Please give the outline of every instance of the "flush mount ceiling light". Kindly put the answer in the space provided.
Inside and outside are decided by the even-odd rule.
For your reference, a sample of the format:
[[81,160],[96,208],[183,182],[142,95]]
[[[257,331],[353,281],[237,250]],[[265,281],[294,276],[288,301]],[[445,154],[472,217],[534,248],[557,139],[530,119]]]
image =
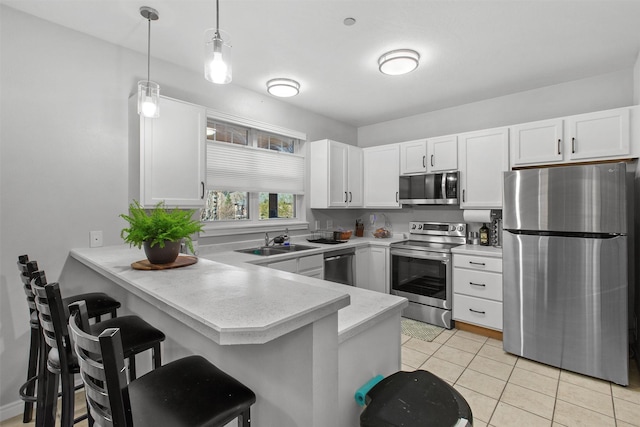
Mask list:
[[146,6],[140,7],[140,13],[144,18],[148,20],[148,49],[147,62],[148,70],[147,81],[138,81],[138,113],[144,117],[155,118],[159,117],[159,94],[160,88],[157,83],[150,81],[150,57],[151,21],[159,18],[158,12],[154,9]]
[[408,73],[416,69],[419,64],[420,55],[416,51],[408,49],[401,49],[395,50],[386,53],[381,56],[378,61],[380,73],[381,72],[388,75],[400,75]]
[[299,93],[300,85],[299,83],[293,80],[284,78],[277,78],[268,81],[266,85],[267,85],[267,91],[272,95],[279,97],[291,97],[296,95]]
[[226,32],[219,29],[219,2],[216,0],[216,28],[205,31],[205,50],[204,69],[205,79],[217,84],[226,84],[232,82],[231,48],[230,44],[230,37]]

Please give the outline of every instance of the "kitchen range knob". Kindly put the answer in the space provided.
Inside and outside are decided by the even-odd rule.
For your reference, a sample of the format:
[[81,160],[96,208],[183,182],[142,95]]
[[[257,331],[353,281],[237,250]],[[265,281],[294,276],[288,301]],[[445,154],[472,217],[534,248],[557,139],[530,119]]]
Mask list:
[[423,226],[421,225],[423,224],[419,224],[418,227],[419,230],[421,230]]
[[449,231],[453,231],[452,232],[456,230],[456,229],[455,225],[450,225],[449,230]]
[[464,227],[462,226],[458,226],[458,231],[463,231]]
[[416,224],[412,224],[411,229],[413,229],[411,230],[416,229]]

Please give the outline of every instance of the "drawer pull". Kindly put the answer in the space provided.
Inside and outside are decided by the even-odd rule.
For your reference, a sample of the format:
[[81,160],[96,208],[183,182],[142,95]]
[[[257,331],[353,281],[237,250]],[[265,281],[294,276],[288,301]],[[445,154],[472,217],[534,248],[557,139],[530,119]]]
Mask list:
[[469,282],[469,284],[475,286],[486,287],[486,284],[481,283],[477,283]]
[[485,266],[486,264],[481,262],[477,262],[469,261],[469,264],[476,265]]
[[487,313],[484,311],[480,311],[469,308],[469,312],[470,311],[474,313],[485,315]]

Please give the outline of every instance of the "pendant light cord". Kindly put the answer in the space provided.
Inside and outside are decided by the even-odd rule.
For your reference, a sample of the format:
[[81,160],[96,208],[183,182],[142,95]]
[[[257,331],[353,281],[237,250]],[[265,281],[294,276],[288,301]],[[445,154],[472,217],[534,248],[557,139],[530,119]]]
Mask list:
[[216,36],[219,37],[220,37],[219,32],[219,0],[216,0]]
[[149,15],[148,22],[148,62],[148,76],[147,80],[149,83],[150,79],[150,40],[151,24],[151,20]]

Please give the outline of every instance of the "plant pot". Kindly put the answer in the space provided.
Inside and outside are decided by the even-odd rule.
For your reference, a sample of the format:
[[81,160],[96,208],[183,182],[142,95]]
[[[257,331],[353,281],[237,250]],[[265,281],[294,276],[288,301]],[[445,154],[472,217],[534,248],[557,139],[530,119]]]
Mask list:
[[181,244],[181,240],[176,242],[169,241],[165,241],[165,246],[161,248],[159,243],[151,247],[150,242],[146,241],[144,243],[144,250],[148,260],[152,264],[168,264],[174,262],[177,258],[179,254]]

